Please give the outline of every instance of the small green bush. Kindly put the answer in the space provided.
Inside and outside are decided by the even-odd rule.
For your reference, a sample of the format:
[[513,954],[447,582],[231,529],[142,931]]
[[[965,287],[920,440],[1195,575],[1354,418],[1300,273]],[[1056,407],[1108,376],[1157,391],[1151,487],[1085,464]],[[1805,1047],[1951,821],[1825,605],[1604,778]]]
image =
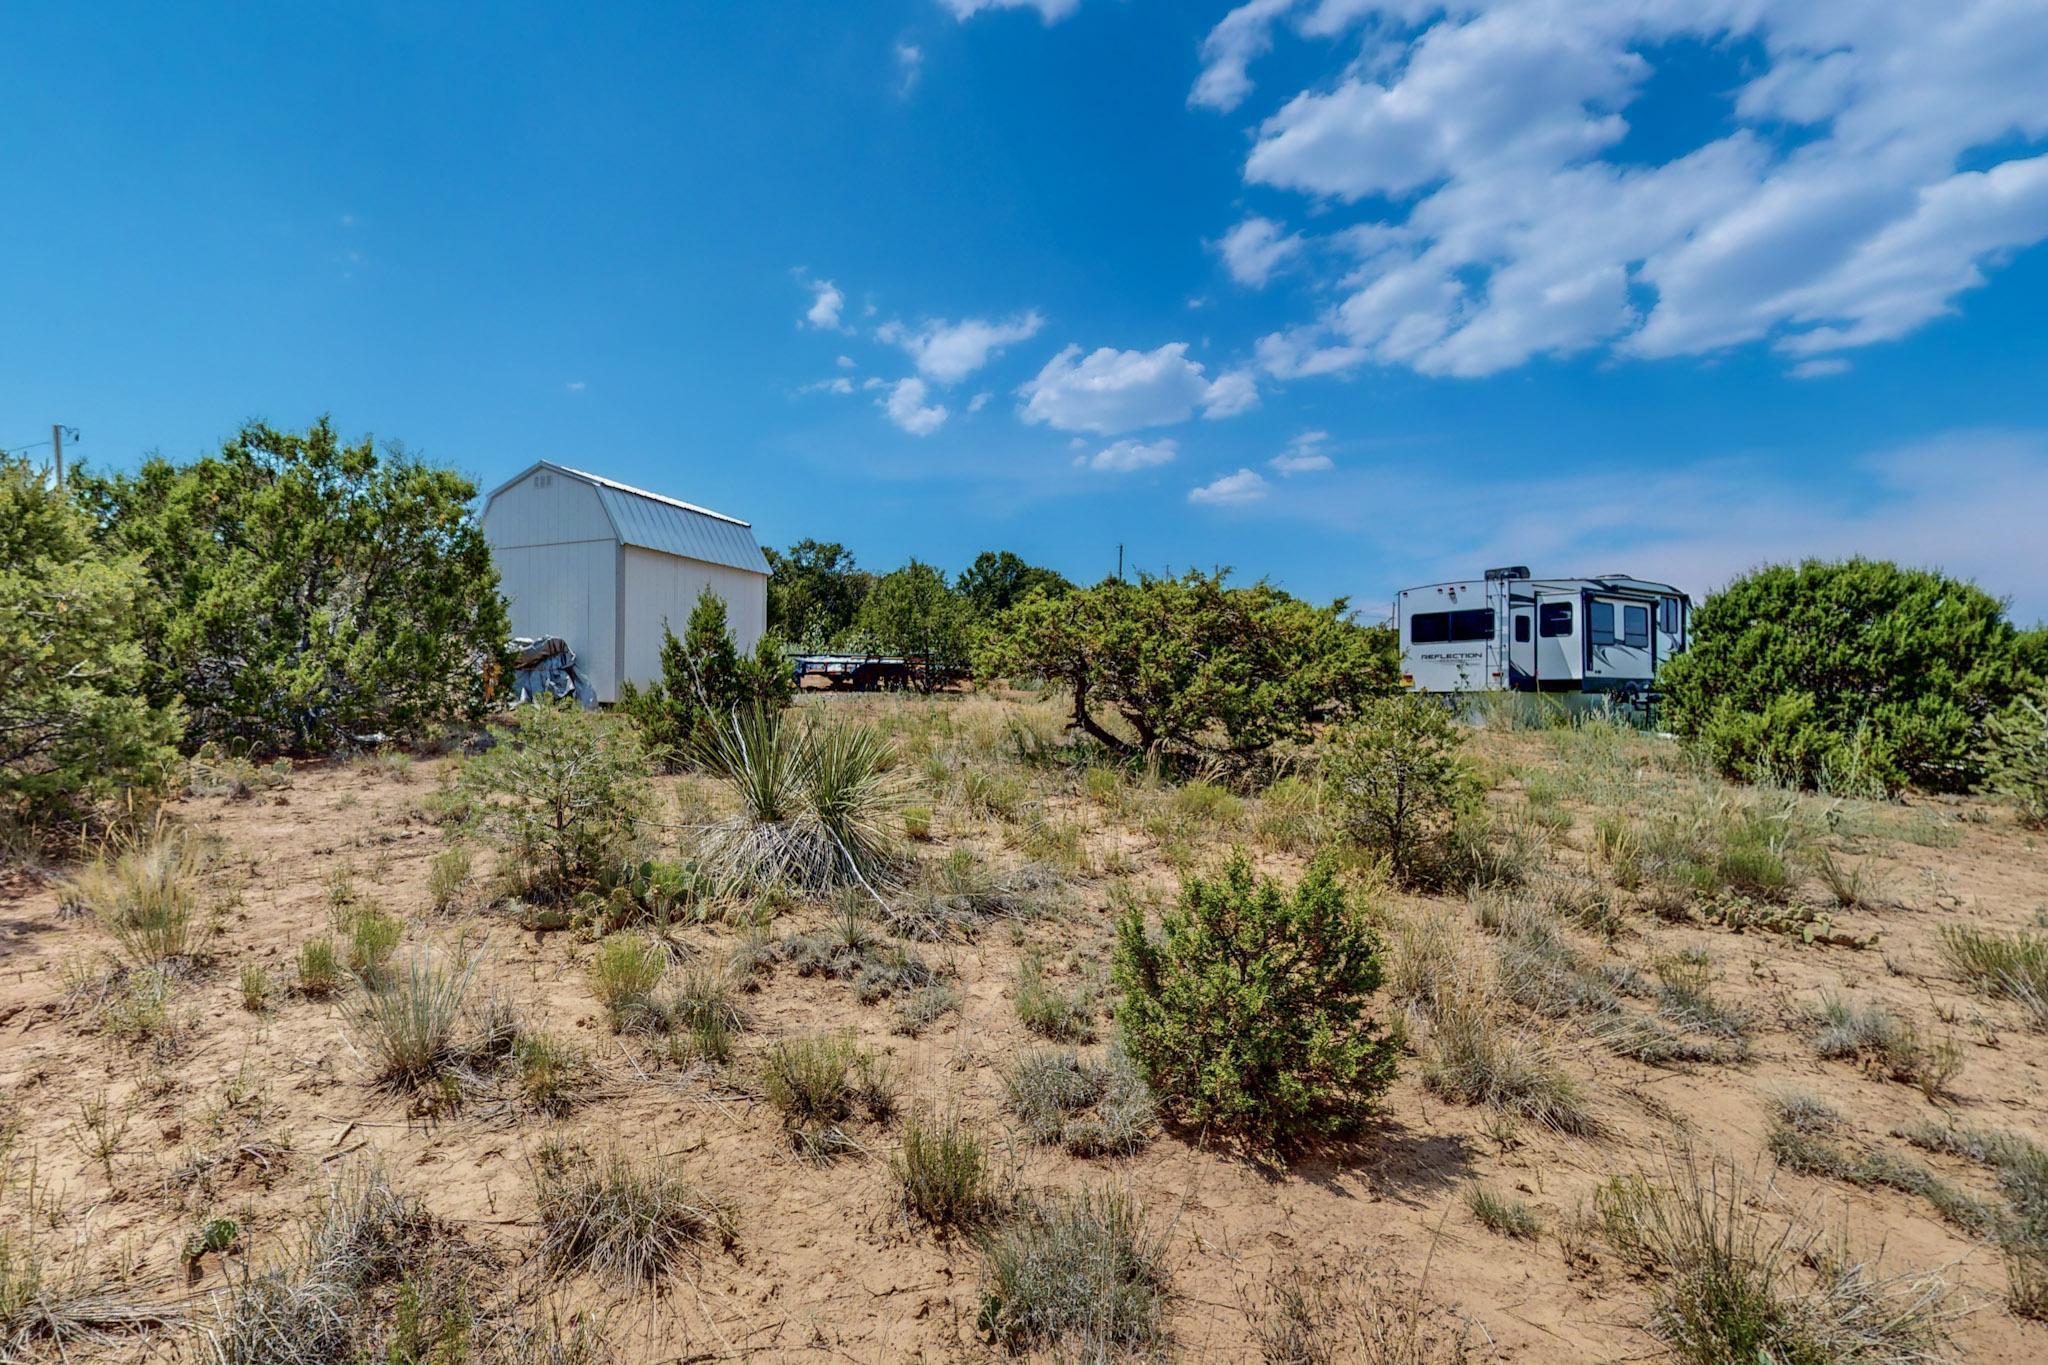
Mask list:
[[2035,829],[2048,828],[2048,689],[2016,700],[2007,711],[1989,720],[1985,762],[1990,790],[2008,803],[2023,826]]
[[346,943],[346,964],[349,970],[367,983],[375,984],[383,979],[390,958],[397,948],[403,933],[403,924],[395,917],[375,907],[361,907],[345,910],[336,915],[336,928]]
[[1381,946],[1364,913],[1343,891],[1330,864],[1319,861],[1291,892],[1255,874],[1241,854],[1217,880],[1187,879],[1177,908],[1165,914],[1159,939],[1147,935],[1141,911],[1134,907],[1119,918],[1113,971],[1123,997],[1116,1013],[1133,1058],[1176,1118],[1191,1126],[1215,1129],[1261,1146],[1353,1131],[1394,1077],[1395,1049],[1365,1013],[1382,980]]
[[1416,693],[1364,701],[1356,721],[1333,734],[1323,749],[1323,767],[1331,807],[1349,839],[1386,857],[1392,877],[1405,884],[1425,884],[1440,877],[1458,817],[1470,808],[1478,783],[1461,752],[1466,733],[1444,705]]
[[640,820],[648,813],[647,761],[633,727],[618,718],[565,703],[540,703],[520,709],[518,726],[502,734],[497,744],[464,765],[458,785],[472,799],[470,826],[499,840],[523,895],[553,904],[573,900],[580,892],[604,889],[618,880],[635,861],[632,855]]
[[240,971],[240,987],[244,1009],[252,1013],[259,1013],[267,1009],[273,989],[271,978],[264,968],[256,964],[245,964]]
[[1467,1189],[1467,1204],[1476,1219],[1490,1230],[1505,1236],[1526,1240],[1535,1240],[1540,1230],[1540,1222],[1524,1201],[1501,1195],[1485,1185],[1476,1182]]
[[472,871],[472,856],[467,846],[457,845],[437,854],[430,863],[428,874],[428,890],[432,908],[439,913],[451,907],[466,887]]

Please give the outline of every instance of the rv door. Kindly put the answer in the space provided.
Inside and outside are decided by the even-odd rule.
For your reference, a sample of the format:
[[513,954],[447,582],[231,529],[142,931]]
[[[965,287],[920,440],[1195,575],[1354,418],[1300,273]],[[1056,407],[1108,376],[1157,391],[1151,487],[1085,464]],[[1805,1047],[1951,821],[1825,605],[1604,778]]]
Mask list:
[[1548,593],[1538,591],[1534,601],[1535,629],[1533,672],[1536,690],[1578,690],[1581,674],[1582,649],[1580,643],[1580,599],[1577,593]]
[[1589,689],[1629,681],[1648,682],[1654,675],[1653,616],[1654,604],[1647,600],[1602,594],[1589,594],[1586,600],[1587,665],[1586,680]]

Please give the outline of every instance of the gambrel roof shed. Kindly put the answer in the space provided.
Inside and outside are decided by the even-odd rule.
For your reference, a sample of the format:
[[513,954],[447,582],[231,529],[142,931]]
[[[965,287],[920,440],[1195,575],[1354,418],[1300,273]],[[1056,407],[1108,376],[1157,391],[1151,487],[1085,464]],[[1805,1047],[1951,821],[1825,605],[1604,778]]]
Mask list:
[[749,523],[700,506],[550,461],[539,461],[486,496],[482,520],[510,607],[514,636],[559,635],[570,643],[601,701],[616,701],[622,681],[642,684],[659,678],[659,651],[664,623],[680,634],[699,593],[707,587],[724,599],[735,640],[741,649],[751,649],[765,629],[768,566]]

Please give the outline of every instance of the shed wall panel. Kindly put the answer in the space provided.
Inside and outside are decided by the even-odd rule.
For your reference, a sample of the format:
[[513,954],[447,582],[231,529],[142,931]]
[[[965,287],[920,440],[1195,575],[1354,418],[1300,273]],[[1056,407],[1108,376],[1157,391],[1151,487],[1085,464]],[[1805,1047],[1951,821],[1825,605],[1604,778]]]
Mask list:
[[680,637],[701,591],[707,587],[724,599],[735,644],[743,652],[752,650],[766,629],[767,577],[758,574],[628,546],[622,556],[621,677],[639,684],[660,680],[659,658],[664,622]]
[[493,548],[559,544],[597,540],[614,541],[616,536],[595,488],[582,480],[539,469],[500,491],[489,502],[483,518],[486,534]]
[[601,702],[616,701],[620,671],[617,657],[618,547],[608,539],[544,545],[493,545],[493,554],[509,606],[512,634],[517,637],[559,636],[568,642]]

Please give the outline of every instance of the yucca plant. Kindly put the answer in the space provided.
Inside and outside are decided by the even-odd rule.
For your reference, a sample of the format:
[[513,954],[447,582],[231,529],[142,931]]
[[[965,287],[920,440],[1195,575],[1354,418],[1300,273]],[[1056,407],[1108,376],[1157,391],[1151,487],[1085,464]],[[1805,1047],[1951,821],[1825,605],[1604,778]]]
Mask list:
[[698,758],[738,796],[743,813],[706,830],[699,859],[712,881],[735,893],[779,885],[813,892],[851,883],[875,884],[890,878],[889,822],[903,796],[889,743],[877,730],[865,725],[812,725],[789,722],[779,710],[759,707],[735,711],[700,747]]

